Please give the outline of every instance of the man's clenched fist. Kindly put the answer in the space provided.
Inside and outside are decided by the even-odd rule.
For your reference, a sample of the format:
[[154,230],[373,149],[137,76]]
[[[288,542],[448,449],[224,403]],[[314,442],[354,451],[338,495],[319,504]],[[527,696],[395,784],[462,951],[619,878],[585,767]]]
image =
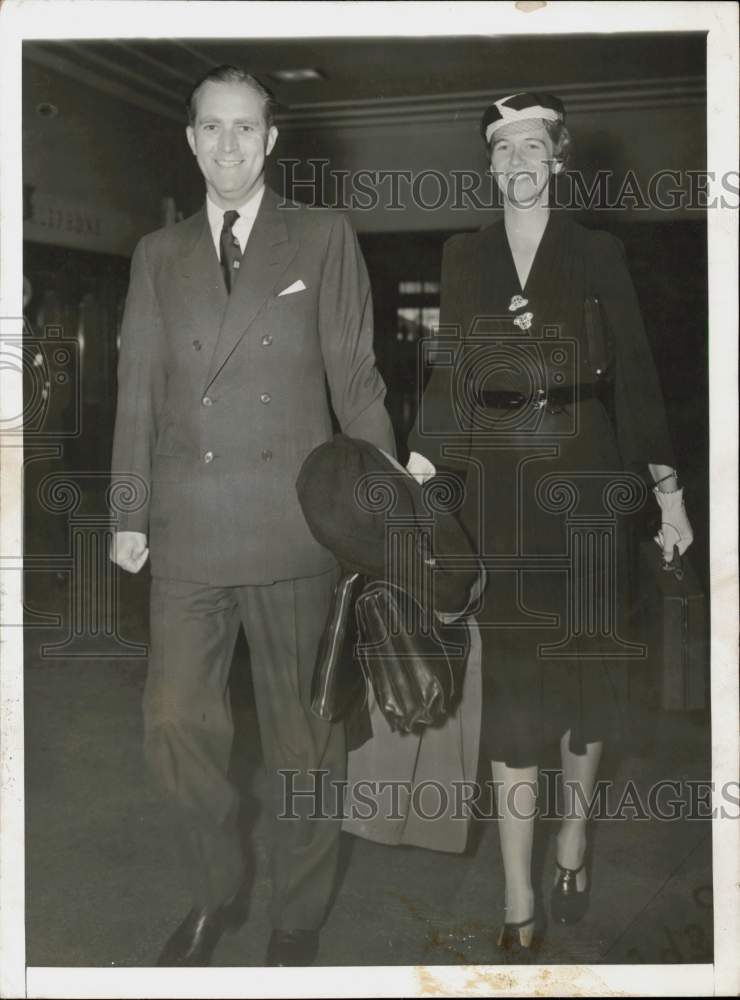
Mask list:
[[112,541],[110,556],[111,560],[125,570],[132,573],[137,573],[145,563],[148,556],[147,537],[145,533],[130,531],[122,531],[115,534]]

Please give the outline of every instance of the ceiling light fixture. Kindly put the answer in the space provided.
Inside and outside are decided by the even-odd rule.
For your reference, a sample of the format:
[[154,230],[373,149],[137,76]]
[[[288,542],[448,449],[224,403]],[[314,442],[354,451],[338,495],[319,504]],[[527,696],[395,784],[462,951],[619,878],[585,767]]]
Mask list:
[[268,74],[273,80],[284,83],[296,83],[314,80],[322,80],[326,78],[324,73],[315,68],[298,68],[290,69],[276,70]]

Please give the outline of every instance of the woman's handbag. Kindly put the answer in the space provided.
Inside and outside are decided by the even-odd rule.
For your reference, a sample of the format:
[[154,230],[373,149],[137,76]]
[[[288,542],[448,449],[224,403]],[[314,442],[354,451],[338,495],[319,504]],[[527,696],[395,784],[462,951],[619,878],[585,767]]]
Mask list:
[[641,614],[644,636],[648,643],[648,662],[658,695],[660,707],[665,710],[700,710],[706,707],[709,674],[709,653],[706,599],[698,577],[686,555],[680,558],[678,571],[666,568],[660,549],[651,538],[640,543],[641,595]]

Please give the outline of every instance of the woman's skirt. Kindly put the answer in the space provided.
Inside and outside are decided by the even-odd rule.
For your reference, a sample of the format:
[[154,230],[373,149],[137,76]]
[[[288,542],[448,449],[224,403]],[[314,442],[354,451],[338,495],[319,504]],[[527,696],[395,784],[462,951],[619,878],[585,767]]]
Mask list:
[[569,732],[571,751],[584,754],[587,742],[624,740],[629,735],[629,671],[632,664],[644,661],[644,649],[627,638],[626,611],[629,602],[626,516],[644,503],[647,493],[643,481],[623,471],[606,411],[597,401],[580,404],[576,423],[568,413],[548,414],[536,434],[473,439],[462,520],[477,545],[488,574],[488,584],[478,617],[482,641],[483,699],[481,754],[516,768],[539,764],[547,747]]

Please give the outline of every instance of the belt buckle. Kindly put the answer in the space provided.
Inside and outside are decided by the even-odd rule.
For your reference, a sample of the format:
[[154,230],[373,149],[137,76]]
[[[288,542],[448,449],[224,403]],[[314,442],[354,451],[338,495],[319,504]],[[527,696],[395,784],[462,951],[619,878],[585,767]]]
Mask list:
[[537,409],[541,409],[547,405],[547,396],[545,390],[541,389],[536,390],[535,396],[536,398],[532,400],[532,406]]

